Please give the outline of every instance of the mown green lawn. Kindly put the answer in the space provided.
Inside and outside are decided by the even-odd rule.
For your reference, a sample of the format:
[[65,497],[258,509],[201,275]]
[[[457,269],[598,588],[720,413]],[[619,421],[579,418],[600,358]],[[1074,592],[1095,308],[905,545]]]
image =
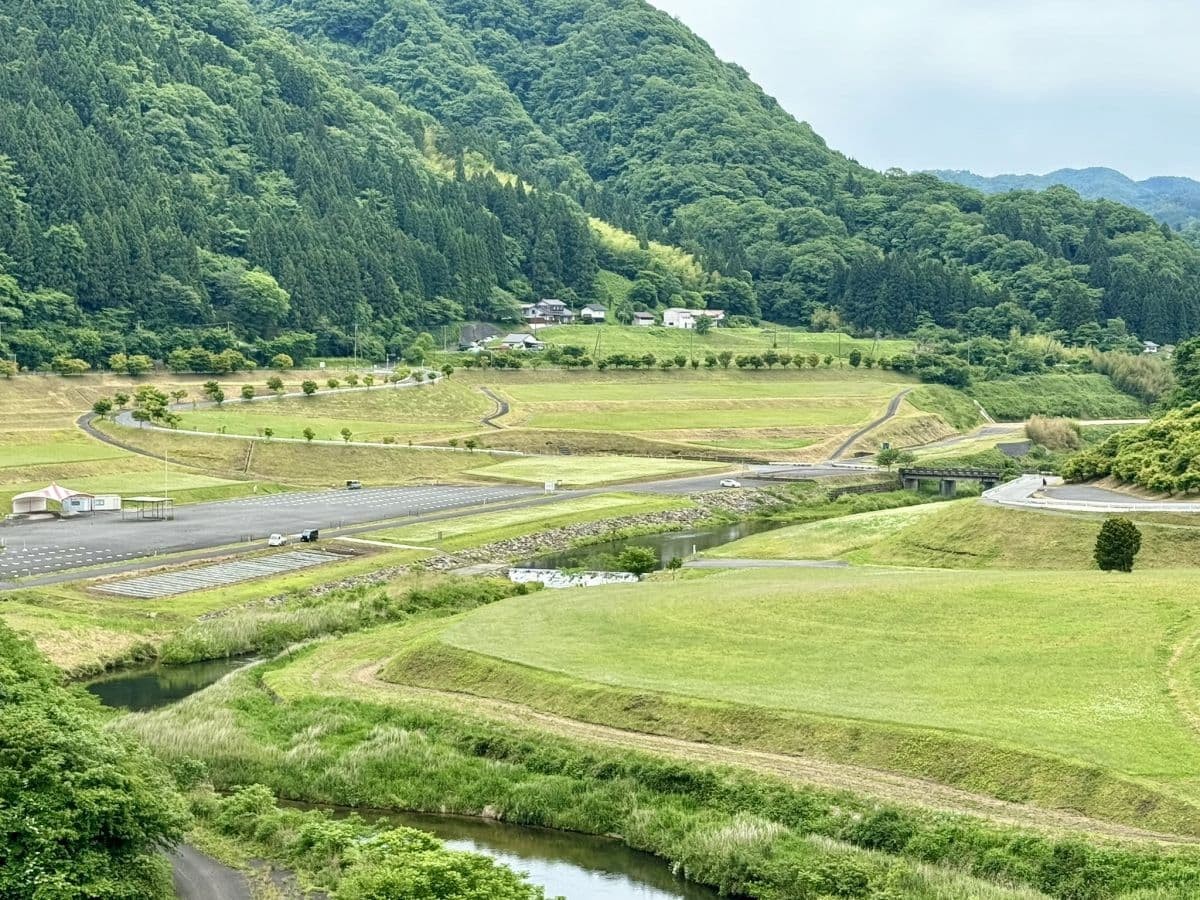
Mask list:
[[537,428],[567,430],[654,432],[748,428],[848,427],[861,423],[882,412],[888,400],[909,385],[889,373],[846,369],[811,372],[776,371],[748,372],[675,371],[664,373],[585,373],[563,378],[497,377],[494,387],[512,403],[511,422]]
[[692,502],[683,497],[661,496],[650,494],[612,493],[561,501],[548,506],[535,506],[470,515],[428,524],[412,525],[372,533],[368,536],[375,540],[407,545],[432,546],[445,551],[453,551],[581,523],[690,507]]
[[[1193,795],[1200,764],[1200,743],[1172,694],[1173,687],[1191,697],[1195,682],[1168,676],[1173,650],[1200,626],[1194,572],[1146,572],[1133,574],[997,572],[927,573],[886,570],[842,571],[733,571],[707,578],[518,597],[473,613],[452,625],[441,638],[449,645],[588,682],[890,725],[913,726],[978,737],[1109,767],[1125,774],[1170,783]],[[1194,659],[1178,663],[1194,676]]]
[[181,429],[257,436],[270,427],[278,438],[302,438],[304,429],[311,428],[320,440],[340,440],[342,428],[349,429],[354,441],[379,442],[387,437],[404,439],[450,434],[477,429],[481,418],[494,408],[494,403],[467,384],[451,380],[417,389],[374,388],[369,391],[320,391],[310,398],[289,398],[248,403],[232,399],[226,401],[222,407],[184,411]]
[[[1059,514],[990,506],[971,498],[958,501],[865,513],[766,532],[708,551],[706,555],[718,558],[791,559],[844,559],[861,564],[964,569],[991,568],[1065,570],[1094,568],[1093,551],[1103,517]],[[1200,518],[1176,517],[1170,521],[1159,521],[1157,516],[1134,515],[1142,535],[1142,548],[1137,561],[1138,568],[1185,569],[1200,560]]]
[[651,479],[721,471],[721,466],[698,461],[628,457],[535,457],[515,459],[467,471],[466,474],[484,478],[540,484],[553,481],[559,482],[561,487],[582,487]]
[[37,431],[13,432],[0,437],[0,469],[18,468],[120,458],[128,455],[125,451],[92,439],[77,430]]

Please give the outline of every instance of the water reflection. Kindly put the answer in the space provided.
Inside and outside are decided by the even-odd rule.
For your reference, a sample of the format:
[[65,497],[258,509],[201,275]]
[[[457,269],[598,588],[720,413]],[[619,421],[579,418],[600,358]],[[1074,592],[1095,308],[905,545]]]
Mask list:
[[631,546],[651,548],[658,556],[661,570],[675,557],[684,559],[698,552],[724,545],[748,536],[781,527],[773,522],[762,520],[749,520],[705,529],[647,535],[611,541],[544,555],[519,563],[517,567],[531,569],[588,570],[601,571],[619,569],[616,560],[622,550]]
[[528,827],[458,816],[374,812],[361,815],[365,818],[418,829],[436,835],[451,848],[484,854],[517,871],[526,873],[530,881],[545,888],[548,896],[562,896],[570,900],[713,900],[719,895],[709,888],[676,878],[662,859],[629,848],[615,840],[590,835]]
[[216,682],[227,674],[254,661],[243,657],[235,659],[207,661],[177,666],[159,666],[132,670],[104,677],[86,684],[85,688],[99,699],[105,706],[137,712],[153,710],[178,701]]

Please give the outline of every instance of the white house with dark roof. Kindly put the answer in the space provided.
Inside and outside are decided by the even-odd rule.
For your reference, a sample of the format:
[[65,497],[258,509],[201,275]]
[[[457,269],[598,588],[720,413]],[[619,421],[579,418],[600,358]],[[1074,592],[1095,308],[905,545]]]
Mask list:
[[523,317],[530,326],[539,326],[565,324],[572,323],[576,317],[575,313],[562,301],[555,299],[545,299],[533,304],[523,304],[521,308]]
[[715,324],[723,321],[726,317],[724,310],[710,310],[671,308],[664,311],[663,316],[663,326],[680,329],[694,329],[697,321],[702,318],[708,318]]
[[588,304],[581,309],[579,318],[586,324],[605,322],[607,315],[607,307],[597,304]]

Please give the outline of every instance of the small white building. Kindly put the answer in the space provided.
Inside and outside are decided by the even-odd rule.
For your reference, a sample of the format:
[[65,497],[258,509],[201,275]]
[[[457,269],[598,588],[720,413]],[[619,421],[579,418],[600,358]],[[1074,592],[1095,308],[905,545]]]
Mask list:
[[642,327],[649,327],[656,324],[656,318],[653,313],[643,312],[635,312],[632,317],[632,325]]
[[56,483],[52,484],[40,490],[19,494],[12,498],[12,510],[14,515],[26,515],[49,512],[49,503],[58,504],[62,514],[69,516],[81,511],[90,511],[93,495],[63,487]]
[[701,318],[708,318],[715,324],[725,320],[725,313],[721,310],[698,310],[679,308],[671,308],[664,311],[663,316],[663,326],[680,329],[694,329],[697,320]]
[[1152,341],[1143,341],[1144,353],[1149,354],[1157,354],[1160,350],[1160,345]]
[[602,323],[606,321],[607,311],[606,307],[596,304],[590,304],[583,307],[580,312],[580,319],[585,324]]

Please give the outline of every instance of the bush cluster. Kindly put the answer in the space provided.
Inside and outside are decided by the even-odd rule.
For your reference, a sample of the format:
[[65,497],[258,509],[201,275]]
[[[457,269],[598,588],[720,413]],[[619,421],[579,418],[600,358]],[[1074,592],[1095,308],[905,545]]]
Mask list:
[[1064,476],[1070,480],[1081,481],[1110,477],[1157,492],[1177,494],[1200,491],[1200,402],[1190,407],[1174,410],[1147,425],[1130,428],[1115,434],[1098,447],[1079,454],[1068,461],[1063,470]]

